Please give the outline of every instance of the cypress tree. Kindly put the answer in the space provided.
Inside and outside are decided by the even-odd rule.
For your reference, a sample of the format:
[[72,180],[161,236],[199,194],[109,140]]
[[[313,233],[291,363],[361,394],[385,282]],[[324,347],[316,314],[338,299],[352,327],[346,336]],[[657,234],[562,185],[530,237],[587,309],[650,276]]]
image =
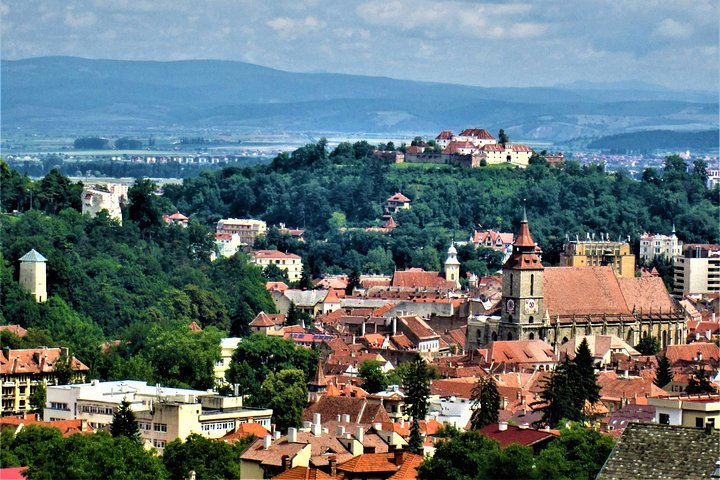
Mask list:
[[654,381],[655,385],[662,388],[673,380],[674,375],[669,361],[666,356],[661,356],[663,357],[658,357],[658,366],[656,372],[656,377]]
[[553,373],[544,383],[543,390],[539,395],[541,400],[535,402],[530,406],[538,406],[543,413],[542,422],[553,427],[557,426],[562,418],[577,421],[582,420],[582,410],[584,406],[583,392],[578,382],[575,363],[566,357],[564,361],[557,365]]
[[601,388],[597,385],[593,358],[586,339],[584,337],[576,352],[575,358],[572,360],[575,364],[575,372],[577,376],[578,387],[581,395],[577,400],[581,403],[580,408],[584,410],[585,400],[592,404],[598,402],[600,397],[599,393]]
[[403,379],[403,386],[405,395],[406,411],[412,419],[410,449],[414,454],[422,450],[422,439],[419,428],[419,421],[424,420],[428,409],[428,405],[427,400],[430,393],[430,371],[428,366],[424,359],[417,353]]
[[110,430],[113,437],[124,436],[140,442],[140,436],[138,424],[135,414],[130,408],[130,402],[123,400],[117,410],[113,415],[113,420],[111,424]]
[[500,397],[495,380],[490,374],[488,377],[479,379],[472,392],[473,406],[475,409],[471,417],[471,424],[473,429],[478,429],[498,421],[498,412],[500,408]]

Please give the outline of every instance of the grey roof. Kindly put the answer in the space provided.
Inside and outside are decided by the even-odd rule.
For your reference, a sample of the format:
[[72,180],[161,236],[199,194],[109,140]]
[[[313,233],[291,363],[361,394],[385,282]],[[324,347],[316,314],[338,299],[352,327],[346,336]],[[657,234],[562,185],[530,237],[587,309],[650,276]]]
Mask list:
[[704,429],[666,425],[634,423],[628,425],[597,477],[597,480],[660,479],[696,479],[709,478],[715,468],[715,463],[720,455],[720,433],[716,430],[708,434]]
[[319,303],[323,302],[329,290],[306,290],[288,289],[282,293],[298,307],[313,307]]
[[22,257],[20,259],[21,262],[47,262],[47,259],[39,253],[34,249],[31,250],[31,251],[26,254]]

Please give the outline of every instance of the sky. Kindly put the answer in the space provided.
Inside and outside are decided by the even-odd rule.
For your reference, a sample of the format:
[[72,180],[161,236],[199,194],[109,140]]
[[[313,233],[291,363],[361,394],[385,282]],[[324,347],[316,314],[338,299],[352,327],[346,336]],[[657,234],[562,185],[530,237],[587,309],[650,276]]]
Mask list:
[[679,89],[718,91],[719,85],[719,48],[720,0],[547,0],[508,2],[415,0],[0,0],[0,57],[5,60],[56,55],[129,60],[153,60],[218,59],[243,61],[288,71],[345,73],[483,86],[547,86],[581,81],[598,82],[644,82]]

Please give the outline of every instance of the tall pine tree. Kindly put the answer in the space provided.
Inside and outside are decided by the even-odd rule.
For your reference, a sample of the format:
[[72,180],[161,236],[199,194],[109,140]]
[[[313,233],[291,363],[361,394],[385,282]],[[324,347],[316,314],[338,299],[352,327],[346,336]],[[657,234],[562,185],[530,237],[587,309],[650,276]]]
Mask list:
[[586,339],[584,337],[577,350],[573,360],[576,367],[575,371],[577,376],[578,386],[582,397],[577,399],[582,401],[580,408],[584,410],[585,401],[594,404],[599,401],[600,397],[599,393],[601,388],[597,384],[593,357]]
[[130,402],[123,400],[117,410],[113,415],[113,420],[110,427],[110,430],[113,437],[124,436],[140,442],[139,426],[134,412],[130,408]]
[[575,363],[566,357],[562,363],[558,364],[550,377],[544,381],[543,390],[539,394],[540,400],[531,404],[543,412],[542,422],[553,427],[557,426],[562,418],[577,421],[582,420],[582,410],[585,401],[580,401],[582,390],[577,379],[576,367]]
[[491,374],[489,376],[479,379],[472,391],[473,406],[475,409],[472,414],[471,419],[472,428],[478,429],[498,421],[498,414],[500,407],[500,397],[495,380]]
[[658,366],[656,370],[656,377],[654,381],[655,385],[662,388],[672,381],[674,376],[669,359],[665,356],[660,356],[662,357],[658,357]]
[[411,452],[416,453],[421,452],[423,442],[420,433],[419,421],[424,420],[428,409],[428,399],[430,392],[430,370],[424,359],[417,353],[403,379],[403,385],[405,396],[405,410],[412,419],[410,440],[409,444]]

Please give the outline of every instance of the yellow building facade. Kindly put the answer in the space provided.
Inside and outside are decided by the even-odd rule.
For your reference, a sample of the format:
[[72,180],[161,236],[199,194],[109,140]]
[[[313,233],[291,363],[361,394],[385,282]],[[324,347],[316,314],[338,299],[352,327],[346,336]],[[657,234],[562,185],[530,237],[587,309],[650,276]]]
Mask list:
[[560,256],[560,266],[572,266],[576,267],[595,266],[612,266],[617,274],[623,277],[634,277],[635,269],[635,256],[632,252],[630,246],[627,242],[611,241],[582,240],[568,241],[564,246],[564,250]]

